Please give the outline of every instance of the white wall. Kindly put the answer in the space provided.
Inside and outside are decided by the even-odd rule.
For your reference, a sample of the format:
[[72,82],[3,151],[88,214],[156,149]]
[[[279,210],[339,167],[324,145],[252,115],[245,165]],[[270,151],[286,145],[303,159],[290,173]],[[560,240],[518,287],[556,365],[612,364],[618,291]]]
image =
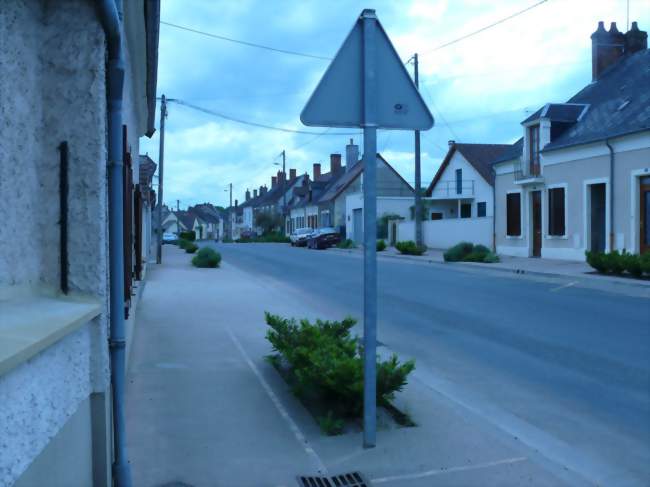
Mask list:
[[[377,219],[386,214],[396,214],[406,219],[410,218],[410,208],[414,203],[414,197],[393,197],[381,196],[377,198]],[[363,193],[353,193],[346,196],[346,238],[352,239],[354,235],[354,224],[353,211],[356,209],[364,209]]]
[[[492,249],[492,240],[493,218],[489,217],[484,218],[454,219],[427,221],[423,222],[423,239],[426,246],[430,248],[439,249],[446,249],[460,242],[465,241],[486,246]],[[398,228],[397,241],[414,240],[414,221],[404,221],[399,223]]]

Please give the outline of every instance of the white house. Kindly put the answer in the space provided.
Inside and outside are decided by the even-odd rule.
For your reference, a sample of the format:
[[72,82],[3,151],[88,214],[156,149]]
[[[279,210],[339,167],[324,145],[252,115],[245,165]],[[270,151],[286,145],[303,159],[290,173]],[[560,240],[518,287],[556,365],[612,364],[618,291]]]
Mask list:
[[650,52],[647,48],[647,34],[639,30],[635,22],[626,34],[619,32],[614,22],[608,32],[601,21],[592,36],[592,82],[565,103],[548,103],[522,122],[523,137],[495,161],[496,181],[496,240],[498,253],[527,257],[542,257],[584,261],[586,250],[602,251],[625,250],[636,253],[650,250],[650,98],[647,93],[650,82]]
[[[492,161],[511,146],[499,144],[479,144],[457,143],[450,141],[447,154],[426,191],[423,201],[424,214],[422,231],[424,244],[429,248],[445,249],[462,241],[467,241],[493,248],[494,174],[492,170]],[[414,240],[414,220],[400,222],[397,240]]]
[[131,301],[143,286],[133,286],[133,234],[137,232],[134,189],[139,183],[140,137],[154,133],[159,15],[159,1],[135,0],[125,2],[78,0],[55,2],[24,0],[3,2],[0,14],[1,115],[0,134],[0,219],[0,355],[0,486],[113,486],[115,471],[121,485],[127,485],[123,473],[128,472],[128,456],[115,454],[124,442],[124,374],[134,317]]

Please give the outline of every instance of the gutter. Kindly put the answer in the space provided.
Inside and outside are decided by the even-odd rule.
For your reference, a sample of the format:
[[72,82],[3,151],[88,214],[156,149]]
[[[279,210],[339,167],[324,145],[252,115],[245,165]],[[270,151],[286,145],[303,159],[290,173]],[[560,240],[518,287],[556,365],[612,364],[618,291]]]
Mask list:
[[610,232],[609,239],[610,237],[610,252],[614,250],[615,243],[614,232],[614,167],[615,157],[613,148],[610,143],[610,138],[605,139],[605,143],[609,150],[610,156],[609,167],[610,201],[609,210]]
[[131,487],[131,474],[126,449],[125,426],[125,344],[124,299],[123,198],[124,192],[123,170],[122,107],[125,70],[122,47],[122,0],[98,0],[97,4],[101,21],[106,37],[108,52],[107,81],[108,127],[109,245],[110,299],[110,335],[109,339],[112,395],[114,461],[112,468],[114,484],[118,487]]

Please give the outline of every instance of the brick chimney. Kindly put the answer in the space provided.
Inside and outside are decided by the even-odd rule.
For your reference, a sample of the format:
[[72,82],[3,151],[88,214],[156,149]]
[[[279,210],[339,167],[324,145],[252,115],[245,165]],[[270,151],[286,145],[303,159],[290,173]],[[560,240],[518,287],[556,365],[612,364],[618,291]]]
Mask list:
[[313,166],[313,181],[318,181],[316,180],[320,179],[321,173],[321,164],[319,163],[314,163]]
[[239,200],[235,199],[235,205],[234,205],[236,209],[238,206],[238,201]]
[[253,191],[253,198],[257,198],[258,196],[258,191],[259,190],[255,189]]
[[628,55],[640,51],[647,49],[648,44],[647,43],[648,36],[647,32],[639,30],[638,26],[636,21],[634,21],[629,31],[625,35],[625,54]]
[[286,173],[282,171],[278,171],[278,179],[277,179],[280,184],[284,182],[285,182],[286,178]]
[[278,179],[277,176],[272,176],[271,181],[271,187],[273,190],[277,184]]
[[290,180],[292,180],[296,178],[296,169],[290,169],[290,177],[289,175]]
[[349,171],[359,160],[359,149],[358,145],[354,144],[352,137],[349,144],[346,147],[346,171]]
[[330,154],[330,172],[333,174],[339,172],[341,168],[341,154]]
[[267,188],[264,184],[263,186],[260,186],[259,191],[260,196],[266,194],[268,189]]
[[245,200],[248,201],[250,200],[250,192],[248,188],[245,193]]
[[615,21],[611,23],[610,30],[606,31],[604,27],[604,22],[599,21],[597,30],[591,35],[592,43],[592,81],[597,81],[601,76],[604,71],[617,62],[623,57],[625,50],[625,35],[618,31]]

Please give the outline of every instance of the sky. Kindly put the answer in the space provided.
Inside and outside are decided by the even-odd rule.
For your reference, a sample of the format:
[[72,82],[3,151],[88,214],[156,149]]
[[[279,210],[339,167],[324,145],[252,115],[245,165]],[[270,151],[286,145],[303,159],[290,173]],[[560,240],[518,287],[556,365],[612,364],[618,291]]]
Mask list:
[[[547,102],[564,102],[591,81],[591,35],[600,19],[608,26],[613,21],[624,33],[628,19],[628,0],[550,0],[514,18],[446,47],[436,48],[535,4],[540,0],[378,0],[372,3],[352,0],[163,0],[160,20],[213,34],[321,57],[333,57],[364,8],[373,8],[401,58],[405,61],[417,52],[420,60],[420,92],[434,116],[436,126],[422,134],[422,185],[429,183],[445,155],[450,140],[468,143],[512,143],[522,135],[521,121]],[[311,174],[313,163],[320,162],[324,172],[329,170],[329,154],[344,153],[350,137],[364,150],[359,130],[328,129],[340,135],[330,135],[325,129],[302,126],[298,116],[329,64],[327,60],[284,54],[220,40],[161,24],[159,52],[158,94],[251,122],[314,133],[298,134],[253,127],[229,121],[170,102],[165,126],[164,203],[175,207],[179,199],[181,209],[203,201],[228,206],[228,184],[233,184],[233,199],[244,200],[244,191],[269,184],[281,161],[280,152],[286,150],[286,167]],[[377,149],[411,185],[414,181],[413,131],[379,131]],[[650,30],[650,1],[629,0],[629,22],[638,21],[641,30]],[[159,161],[159,130],[151,139],[142,138],[140,151]]]

